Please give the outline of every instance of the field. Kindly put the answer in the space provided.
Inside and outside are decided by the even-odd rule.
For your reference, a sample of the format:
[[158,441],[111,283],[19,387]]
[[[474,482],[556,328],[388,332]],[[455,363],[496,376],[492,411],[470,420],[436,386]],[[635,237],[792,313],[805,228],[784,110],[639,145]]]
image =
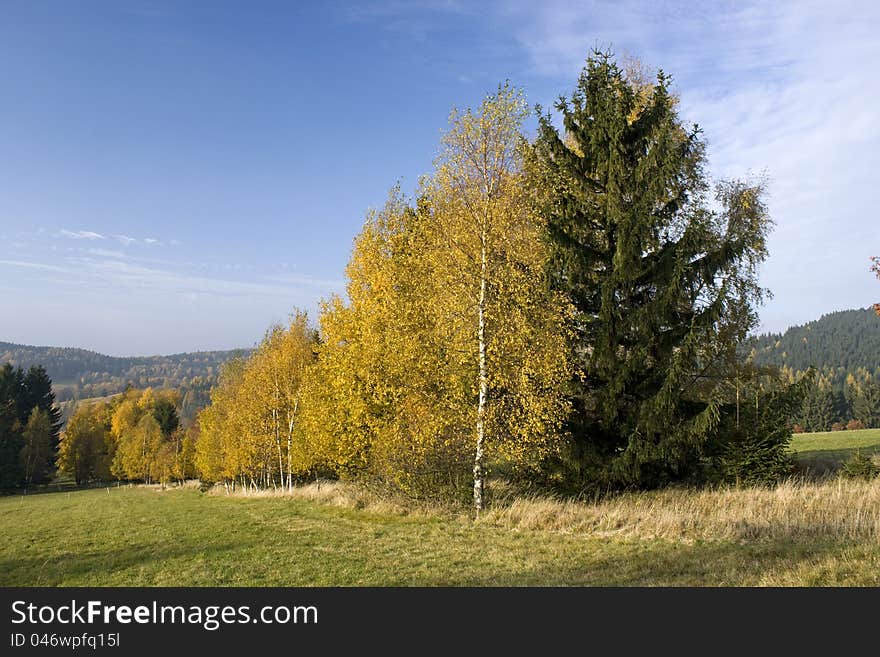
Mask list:
[[834,471],[857,450],[867,455],[880,454],[880,429],[865,429],[867,430],[810,433],[797,434],[793,437],[792,448],[798,463],[802,466],[804,470],[819,475]]
[[0,498],[0,585],[96,586],[345,585],[880,585],[880,483],[831,481],[823,483],[785,484],[774,490],[665,491],[621,496],[593,504],[538,499],[506,501],[477,521],[449,510],[409,508],[370,498],[352,487],[332,483],[300,489],[293,497],[204,494],[193,488],[160,490],[148,487],[125,487]]
[[[498,496],[496,505],[476,522],[463,512],[377,498],[354,486],[328,482],[297,489],[292,496],[203,494],[194,488],[119,487],[0,497],[0,585],[100,586],[339,585],[719,585],[880,585],[880,479],[867,482],[828,479],[785,483],[773,489],[668,490],[623,495],[592,503]],[[795,435],[792,447],[799,464],[816,472],[835,468],[858,448],[867,453],[880,452],[880,430]]]

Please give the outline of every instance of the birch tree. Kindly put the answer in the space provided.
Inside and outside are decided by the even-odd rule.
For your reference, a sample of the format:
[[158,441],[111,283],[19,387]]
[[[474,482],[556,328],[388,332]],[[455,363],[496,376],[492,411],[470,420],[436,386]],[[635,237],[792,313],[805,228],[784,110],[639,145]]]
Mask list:
[[48,466],[52,459],[53,429],[51,419],[48,413],[34,406],[22,434],[24,444],[20,456],[23,472],[25,485],[29,485],[34,482],[48,479]]
[[315,357],[315,337],[304,312],[295,311],[287,328],[277,325],[270,327],[258,348],[248,360],[232,362],[223,369],[219,383],[211,392],[211,405],[199,414],[200,438],[194,445],[188,444],[188,449],[195,449],[195,464],[206,481],[236,481],[249,487],[292,487],[295,475],[300,474],[303,467],[301,453],[294,444],[299,432],[304,384]]
[[[252,409],[254,414],[250,421],[250,434],[257,442],[274,447],[273,463],[265,465],[274,483],[276,462],[278,481],[282,487],[292,487],[294,476],[294,455],[294,436],[300,417],[303,385],[315,357],[315,335],[309,325],[306,313],[296,309],[287,328],[277,325],[270,328],[263,342],[246,366],[242,384],[243,392],[241,401]],[[262,441],[258,438],[262,427],[264,437]]]
[[436,493],[441,485],[468,481],[477,513],[484,507],[487,466],[490,461],[519,466],[558,446],[557,430],[566,409],[559,386],[568,378],[564,331],[566,306],[562,298],[551,293],[544,277],[546,251],[541,238],[543,227],[529,210],[531,205],[522,182],[520,124],[527,112],[522,94],[503,86],[475,111],[454,112],[433,174],[422,181],[414,204],[395,191],[383,209],[370,215],[358,238],[347,270],[349,303],[332,299],[321,316],[322,339],[314,403],[310,403],[310,437],[340,472],[366,472],[410,493]]
[[432,262],[435,273],[443,283],[437,305],[451,309],[447,314],[454,336],[462,338],[461,347],[475,376],[476,393],[473,451],[473,503],[477,512],[483,509],[487,451],[522,457],[524,447],[535,447],[554,436],[557,422],[565,409],[556,393],[567,370],[562,323],[566,310],[564,302],[550,291],[543,274],[547,254],[542,240],[544,227],[531,211],[523,179],[521,126],[529,111],[522,93],[505,84],[485,99],[476,111],[452,112],[450,131],[444,136],[435,174],[424,192],[431,202],[431,239],[438,253]]

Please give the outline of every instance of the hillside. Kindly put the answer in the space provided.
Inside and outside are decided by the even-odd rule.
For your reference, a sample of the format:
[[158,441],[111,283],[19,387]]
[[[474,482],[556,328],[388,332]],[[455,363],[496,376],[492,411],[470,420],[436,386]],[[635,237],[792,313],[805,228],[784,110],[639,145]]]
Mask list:
[[104,397],[124,391],[127,385],[139,388],[174,388],[180,390],[182,402],[181,415],[185,420],[193,417],[196,411],[207,404],[210,388],[216,380],[221,364],[235,357],[247,355],[250,350],[211,351],[144,357],[114,357],[83,349],[23,345],[0,342],[0,364],[8,362],[26,369],[33,365],[43,365],[52,380],[57,401],[67,417],[78,400]]
[[765,334],[751,338],[746,345],[747,350],[754,353],[755,362],[760,365],[781,367],[785,366],[796,371],[803,371],[813,366],[822,371],[835,370],[849,373],[862,369],[875,377],[880,377],[880,319],[871,308],[828,313],[817,320],[798,326],[794,326],[782,333]]

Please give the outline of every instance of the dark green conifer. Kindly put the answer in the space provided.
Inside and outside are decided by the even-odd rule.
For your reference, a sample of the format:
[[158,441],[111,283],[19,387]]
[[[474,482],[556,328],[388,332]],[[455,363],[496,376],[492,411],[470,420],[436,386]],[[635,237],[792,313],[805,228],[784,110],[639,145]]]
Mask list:
[[660,72],[654,85],[646,92],[630,82],[608,53],[595,53],[589,60],[570,99],[561,99],[555,106],[562,116],[563,131],[558,130],[549,115],[542,116],[533,155],[540,210],[547,222],[553,253],[550,275],[553,285],[568,296],[575,309],[573,355],[580,369],[570,391],[575,410],[569,427],[579,450],[578,460],[589,476],[612,485],[655,485],[690,474],[698,460],[718,421],[720,393],[712,369],[755,322],[754,306],[764,293],[756,284],[756,267],[766,256],[765,236],[770,225],[762,199],[762,187],[736,181],[719,184],[713,197],[704,169],[704,147],[698,127],[686,128],[678,117],[669,77]]

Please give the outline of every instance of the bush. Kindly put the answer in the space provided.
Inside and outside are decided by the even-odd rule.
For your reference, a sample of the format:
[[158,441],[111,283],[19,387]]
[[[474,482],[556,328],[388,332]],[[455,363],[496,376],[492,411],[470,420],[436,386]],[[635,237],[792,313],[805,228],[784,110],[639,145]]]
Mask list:
[[841,422],[834,422],[831,427],[831,431],[843,431],[848,427]]
[[870,480],[876,477],[880,472],[880,468],[876,465],[871,457],[862,453],[860,450],[856,450],[848,460],[843,465],[841,469],[841,475],[850,479],[861,479]]
[[862,421],[857,419],[852,419],[847,423],[846,428],[848,430],[861,430],[867,428]]
[[802,425],[795,423],[792,428],[792,433],[797,434],[804,433],[805,431],[804,427]]
[[773,381],[766,387],[746,389],[745,398],[757,397],[758,403],[742,405],[737,413],[736,406],[728,404],[723,410],[712,456],[716,478],[723,482],[739,485],[767,485],[791,475],[794,469],[794,462],[789,449],[793,428],[788,419],[802,402],[809,376],[797,383],[785,384]]

